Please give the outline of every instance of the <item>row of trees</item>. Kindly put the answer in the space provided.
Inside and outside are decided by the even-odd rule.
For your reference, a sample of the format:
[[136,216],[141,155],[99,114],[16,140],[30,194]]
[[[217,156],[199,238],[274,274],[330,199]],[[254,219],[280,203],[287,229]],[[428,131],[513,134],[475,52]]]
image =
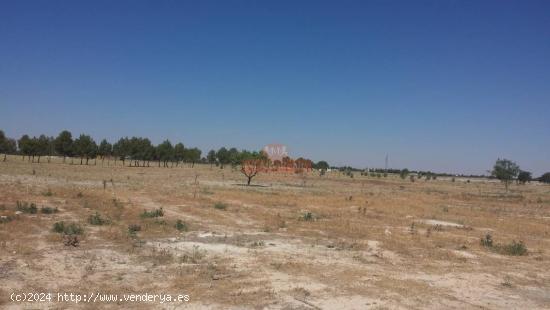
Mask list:
[[[71,158],[71,163],[74,158],[80,158],[80,164],[89,164],[89,159],[94,159],[95,164],[98,158],[102,163],[106,160],[121,160],[123,165],[136,166],[150,166],[150,162],[158,162],[158,166],[169,167],[177,166],[184,162],[193,165],[199,162],[218,166],[222,168],[229,165],[234,168],[247,160],[258,159],[271,165],[266,154],[262,152],[239,150],[235,148],[228,149],[224,147],[217,150],[210,150],[205,157],[201,157],[202,153],[201,149],[185,147],[183,143],[172,144],[168,139],[155,146],[148,138],[136,137],[129,138],[125,137],[112,144],[104,139],[97,144],[91,136],[83,134],[74,139],[71,132],[64,130],[55,138],[42,135],[35,137],[24,135],[18,140],[8,138],[0,130],[0,153],[4,153],[4,161],[7,154],[19,154],[33,162],[40,162],[41,157],[48,156],[48,160],[53,156],[62,156],[65,163],[66,158]],[[303,168],[307,166],[311,168],[313,164],[310,160],[301,158],[294,161],[287,157],[285,163],[291,162],[295,165]],[[322,160],[316,166],[328,168],[328,164]]]

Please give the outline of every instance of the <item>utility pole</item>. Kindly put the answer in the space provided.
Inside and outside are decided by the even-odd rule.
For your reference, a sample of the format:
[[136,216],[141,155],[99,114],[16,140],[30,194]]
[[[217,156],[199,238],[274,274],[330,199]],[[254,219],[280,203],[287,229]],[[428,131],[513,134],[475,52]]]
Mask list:
[[384,173],[387,174],[388,162],[388,153],[385,158],[385,168]]

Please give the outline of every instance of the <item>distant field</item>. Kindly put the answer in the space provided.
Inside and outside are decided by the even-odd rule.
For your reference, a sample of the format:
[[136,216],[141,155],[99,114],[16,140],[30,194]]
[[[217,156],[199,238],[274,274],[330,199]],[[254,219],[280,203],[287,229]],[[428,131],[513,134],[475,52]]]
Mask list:
[[[512,185],[508,194],[499,182],[483,180],[451,182],[450,178],[411,182],[392,175],[385,178],[366,177],[355,174],[353,179],[334,171],[321,176],[314,171],[305,176],[290,174],[259,174],[248,188],[245,177],[236,169],[197,164],[162,169],[152,162],[150,167],[107,166],[107,162],[89,166],[64,164],[57,157],[50,163],[43,157],[40,164],[27,162],[16,156],[8,156],[8,160],[0,164],[0,308],[125,308],[148,309],[152,307],[198,309],[394,309],[427,308],[538,309],[550,307],[550,186],[538,184]],[[168,304],[148,303],[17,303],[10,300],[11,292],[61,292],[119,294],[128,293],[189,294],[189,302]]]

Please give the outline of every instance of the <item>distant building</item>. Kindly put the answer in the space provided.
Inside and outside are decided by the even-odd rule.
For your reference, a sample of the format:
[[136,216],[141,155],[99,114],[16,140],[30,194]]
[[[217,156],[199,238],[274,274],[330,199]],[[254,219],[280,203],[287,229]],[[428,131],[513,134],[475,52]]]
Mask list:
[[269,144],[264,147],[263,150],[267,155],[272,162],[274,162],[277,160],[282,162],[283,157],[288,157],[289,155],[288,156],[287,146],[282,144]]

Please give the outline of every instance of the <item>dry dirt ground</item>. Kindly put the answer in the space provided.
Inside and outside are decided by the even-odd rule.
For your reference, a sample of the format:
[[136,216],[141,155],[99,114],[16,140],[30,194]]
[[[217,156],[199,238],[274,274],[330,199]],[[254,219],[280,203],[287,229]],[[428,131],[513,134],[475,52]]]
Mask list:
[[[28,308],[249,309],[550,309],[550,186],[537,184],[512,185],[508,194],[498,182],[439,179],[410,181],[394,176],[375,178],[356,175],[352,178],[333,172],[321,177],[316,172],[305,176],[282,174],[258,175],[250,187],[243,186],[244,178],[239,171],[200,165],[169,168],[111,166],[104,165],[86,166],[63,164],[56,158],[51,163],[31,164],[15,156],[0,164],[0,308],[13,309]],[[56,302],[13,302],[10,297],[13,292],[59,292],[115,294],[188,294],[189,302],[162,303],[156,302]],[[52,230],[55,222],[80,224],[83,233],[70,238]],[[506,246],[515,241],[522,241],[527,248],[526,255],[514,256]],[[494,247],[482,246],[480,239],[490,233]],[[162,209],[163,216],[145,218],[142,213]],[[89,218],[97,213],[104,223],[94,226]],[[37,213],[24,208],[25,203],[37,205]],[[44,207],[57,208],[57,213],[42,213]],[[128,228],[132,225],[140,229],[133,232]]]

